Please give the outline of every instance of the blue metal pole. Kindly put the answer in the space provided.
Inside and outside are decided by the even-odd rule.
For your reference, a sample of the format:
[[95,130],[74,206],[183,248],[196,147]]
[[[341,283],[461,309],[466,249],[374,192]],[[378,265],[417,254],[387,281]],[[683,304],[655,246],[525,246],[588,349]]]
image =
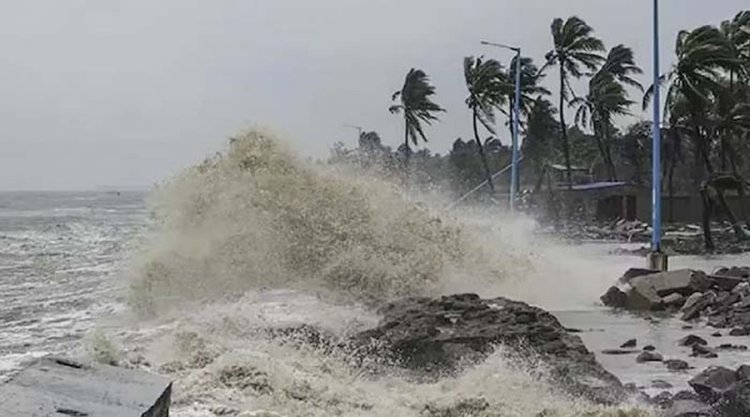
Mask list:
[[653,78],[654,91],[653,98],[653,129],[652,152],[652,237],[651,248],[652,252],[661,252],[662,221],[661,216],[662,212],[661,207],[662,198],[661,187],[661,135],[660,110],[661,102],[660,97],[659,38],[659,13],[658,0],[653,0],[653,62],[654,66]]
[[512,168],[511,177],[510,200],[510,208],[511,214],[515,209],[515,205],[518,189],[519,143],[518,145],[519,138],[521,87],[521,49],[516,47],[516,63],[515,86],[514,120],[513,127],[512,150]]

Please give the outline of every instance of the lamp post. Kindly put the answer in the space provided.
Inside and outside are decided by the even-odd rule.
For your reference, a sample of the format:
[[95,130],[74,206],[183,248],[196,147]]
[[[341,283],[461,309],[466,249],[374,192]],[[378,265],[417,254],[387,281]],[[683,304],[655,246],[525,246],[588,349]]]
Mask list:
[[667,255],[663,253],[661,245],[662,226],[661,159],[661,143],[660,84],[659,9],[658,0],[653,0],[653,86],[654,91],[653,98],[653,127],[652,150],[652,230],[651,251],[648,257],[648,268],[657,270],[666,271],[668,267]]
[[493,42],[481,41],[481,44],[510,50],[516,53],[515,89],[514,115],[512,145],[511,178],[509,204],[510,211],[513,213],[515,209],[515,202],[518,190],[518,176],[519,154],[518,144],[520,120],[521,80],[521,48],[509,46]]
[[359,139],[362,137],[362,133],[364,129],[363,127],[354,125],[346,124],[344,124],[343,127],[352,129],[356,129],[358,132],[357,143],[359,143]]

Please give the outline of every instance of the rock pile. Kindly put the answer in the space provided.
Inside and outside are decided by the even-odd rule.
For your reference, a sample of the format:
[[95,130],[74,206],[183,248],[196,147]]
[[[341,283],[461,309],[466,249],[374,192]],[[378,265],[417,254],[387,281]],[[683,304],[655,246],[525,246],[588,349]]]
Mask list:
[[664,310],[680,311],[682,320],[689,321],[701,318],[707,319],[709,325],[719,328],[733,328],[729,335],[750,335],[750,267],[721,269],[710,275],[702,271],[685,269],[667,272],[659,272],[641,269],[631,269],[600,298],[606,306],[631,310],[659,311]]
[[708,417],[745,417],[750,416],[750,366],[744,365],[736,370],[732,370],[724,367],[709,367],[688,382],[694,392],[682,391],[674,395],[664,392],[651,399],[653,403],[664,409],[666,416],[677,417],[699,416]]

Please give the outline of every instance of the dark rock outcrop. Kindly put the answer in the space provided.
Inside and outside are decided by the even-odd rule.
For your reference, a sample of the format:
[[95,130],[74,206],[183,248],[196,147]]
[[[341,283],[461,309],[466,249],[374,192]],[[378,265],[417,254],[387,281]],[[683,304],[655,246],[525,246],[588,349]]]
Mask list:
[[691,347],[696,344],[701,345],[708,345],[707,341],[699,336],[690,334],[692,335],[690,335],[686,336],[679,341],[679,345],[682,346]]
[[704,272],[686,269],[667,272],[656,272],[645,270],[638,270],[638,275],[629,270],[619,281],[618,286],[612,287],[601,297],[602,302],[608,306],[633,310],[662,310],[668,307],[679,308],[685,303],[686,298],[697,292],[704,292],[712,286],[712,282]]
[[538,354],[551,370],[551,378],[566,391],[575,395],[581,395],[597,403],[610,404],[624,400],[629,394],[617,378],[602,367],[584,345],[580,337],[567,332],[554,316],[544,310],[504,298],[482,299],[473,293],[436,298],[411,298],[389,303],[380,309],[382,320],[378,327],[356,334],[352,340],[353,344],[373,353],[390,357],[397,363],[409,369],[443,372],[458,370],[467,362],[483,359],[500,344],[528,353]]
[[636,358],[636,362],[640,363],[651,362],[659,362],[663,361],[663,357],[661,354],[651,351],[642,351]]
[[679,371],[686,370],[690,368],[689,364],[685,361],[677,359],[672,359],[668,360],[665,360],[664,363],[669,371]]
[[629,340],[623,343],[620,347],[621,348],[633,348],[637,346],[637,339],[629,339]]
[[723,367],[716,366],[708,368],[690,380],[689,384],[703,400],[712,404],[721,398],[725,390],[737,382],[738,380],[736,371]]

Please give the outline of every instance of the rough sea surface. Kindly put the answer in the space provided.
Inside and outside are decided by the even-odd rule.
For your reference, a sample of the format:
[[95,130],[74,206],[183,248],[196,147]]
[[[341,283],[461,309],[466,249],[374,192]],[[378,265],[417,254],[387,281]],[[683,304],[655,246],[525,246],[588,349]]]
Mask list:
[[52,353],[62,353],[79,347],[82,339],[92,328],[97,318],[114,308],[116,273],[121,262],[129,251],[127,247],[146,225],[145,192],[1,192],[0,197],[0,381],[23,361]]

